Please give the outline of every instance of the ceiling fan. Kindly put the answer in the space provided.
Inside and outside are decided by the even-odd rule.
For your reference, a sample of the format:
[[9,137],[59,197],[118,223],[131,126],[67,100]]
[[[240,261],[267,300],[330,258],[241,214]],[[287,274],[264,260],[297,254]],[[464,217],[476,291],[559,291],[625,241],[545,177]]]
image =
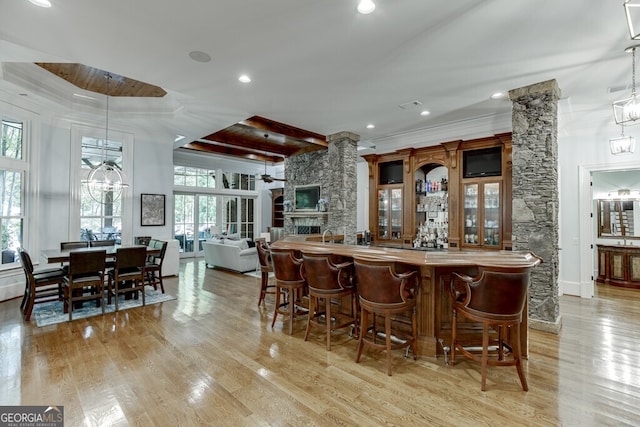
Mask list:
[[271,177],[267,172],[267,144],[268,134],[264,133],[265,143],[265,173],[261,175],[261,179],[266,183],[271,183],[275,181],[287,182],[286,181],[286,179],[282,178]]

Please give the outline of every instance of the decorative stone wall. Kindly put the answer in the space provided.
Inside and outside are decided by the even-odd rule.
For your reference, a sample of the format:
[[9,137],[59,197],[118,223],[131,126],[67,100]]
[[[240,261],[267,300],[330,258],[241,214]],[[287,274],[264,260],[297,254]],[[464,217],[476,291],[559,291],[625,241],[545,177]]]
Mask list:
[[[319,184],[321,188],[321,197],[329,199],[328,214],[320,217],[311,215],[323,232],[327,229],[331,230],[335,235],[346,233],[345,244],[356,244],[356,232],[357,214],[356,210],[357,196],[357,180],[356,171],[358,135],[348,132],[343,132],[328,136],[328,149],[289,157],[285,161],[285,176],[287,180],[284,186],[284,199],[294,201],[294,186]],[[284,230],[285,234],[296,234],[296,220],[301,226],[305,219],[296,214],[289,215],[285,214]]]
[[531,327],[556,332],[560,329],[558,278],[558,222],[558,160],[557,137],[557,102],[561,94],[555,79],[510,91],[509,95],[513,104],[512,117],[513,130],[512,135],[513,148],[512,155],[512,224],[513,250],[529,250],[543,258],[543,262],[532,271],[529,293],[529,319]]

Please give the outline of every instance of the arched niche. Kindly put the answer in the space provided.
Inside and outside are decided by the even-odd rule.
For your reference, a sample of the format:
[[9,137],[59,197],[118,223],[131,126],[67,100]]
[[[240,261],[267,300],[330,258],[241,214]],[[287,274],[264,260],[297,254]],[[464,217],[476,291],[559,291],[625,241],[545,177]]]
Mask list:
[[429,162],[416,167],[414,175],[415,181],[415,203],[413,227],[413,248],[440,249],[448,247],[449,226],[448,201],[448,185],[449,179],[448,168],[442,164],[434,162]]

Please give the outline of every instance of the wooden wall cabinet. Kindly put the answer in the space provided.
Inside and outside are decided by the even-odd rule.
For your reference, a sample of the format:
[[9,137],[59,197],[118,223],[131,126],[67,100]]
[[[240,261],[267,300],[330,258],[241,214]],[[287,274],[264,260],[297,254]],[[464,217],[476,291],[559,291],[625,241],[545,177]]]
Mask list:
[[[375,243],[399,245],[406,248],[413,247],[420,226],[430,219],[429,211],[424,208],[426,192],[417,185],[419,179],[424,179],[428,172],[442,166],[446,168],[448,176],[445,198],[446,216],[440,215],[437,220],[440,224],[446,219],[448,228],[447,245],[449,249],[472,248],[495,249],[511,249],[511,132],[473,140],[447,142],[434,146],[417,149],[405,149],[386,154],[363,156],[369,165],[369,228]],[[472,150],[485,150],[494,148],[501,152],[499,175],[487,177],[465,177],[463,167],[466,152]],[[393,199],[389,189],[398,190],[402,203],[402,209],[396,209],[397,215],[392,216],[390,210],[380,202]],[[384,166],[395,164],[394,176],[389,180],[390,173]],[[402,181],[397,183],[399,166],[401,170]],[[403,219],[398,225],[398,218]]]

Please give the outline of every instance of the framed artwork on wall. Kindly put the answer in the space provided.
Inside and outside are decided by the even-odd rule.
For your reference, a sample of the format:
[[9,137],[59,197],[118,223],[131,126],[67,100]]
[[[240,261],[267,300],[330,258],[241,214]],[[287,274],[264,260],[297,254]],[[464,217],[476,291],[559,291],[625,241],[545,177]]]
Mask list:
[[165,195],[161,194],[141,194],[141,226],[165,226]]

